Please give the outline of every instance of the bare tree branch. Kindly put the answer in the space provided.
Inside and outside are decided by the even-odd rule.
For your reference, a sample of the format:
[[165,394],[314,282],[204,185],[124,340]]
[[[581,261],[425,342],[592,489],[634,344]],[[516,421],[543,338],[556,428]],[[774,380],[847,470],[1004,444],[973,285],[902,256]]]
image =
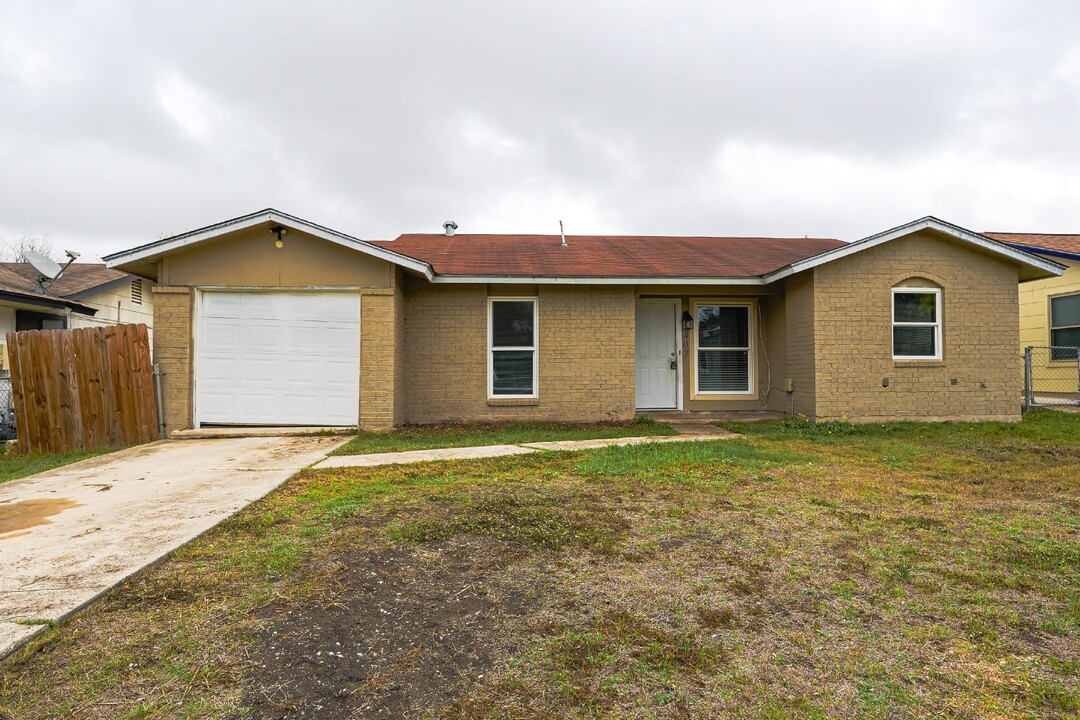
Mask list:
[[25,234],[17,238],[0,241],[0,261],[7,262],[26,262],[25,253],[28,251],[51,257],[53,252],[52,242],[47,235],[35,236]]

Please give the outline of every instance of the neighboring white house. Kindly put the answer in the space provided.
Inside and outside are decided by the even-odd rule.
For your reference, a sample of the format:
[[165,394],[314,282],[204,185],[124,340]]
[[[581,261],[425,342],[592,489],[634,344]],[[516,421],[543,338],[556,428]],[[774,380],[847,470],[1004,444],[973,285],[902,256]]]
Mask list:
[[46,283],[43,290],[37,281],[38,273],[28,263],[0,263],[0,369],[7,371],[6,333],[14,330],[81,328],[114,324],[145,323],[152,331],[153,315],[151,281],[93,263],[76,263],[68,266],[60,277]]

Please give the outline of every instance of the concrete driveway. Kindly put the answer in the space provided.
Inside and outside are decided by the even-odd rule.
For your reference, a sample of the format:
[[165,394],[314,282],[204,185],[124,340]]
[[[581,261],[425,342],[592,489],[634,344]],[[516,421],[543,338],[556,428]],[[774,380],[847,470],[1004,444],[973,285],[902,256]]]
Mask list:
[[0,485],[0,658],[43,629],[15,622],[20,619],[60,619],[86,604],[128,576],[194,538],[281,484],[298,470],[317,461],[346,440],[342,437],[250,437],[157,442],[100,457]]

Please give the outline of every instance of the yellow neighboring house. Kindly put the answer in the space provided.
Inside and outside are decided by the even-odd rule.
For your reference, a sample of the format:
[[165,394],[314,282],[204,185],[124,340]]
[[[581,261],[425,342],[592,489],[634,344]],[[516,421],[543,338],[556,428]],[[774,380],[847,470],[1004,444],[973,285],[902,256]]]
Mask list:
[[[1056,348],[1080,348],[1080,235],[1055,234],[1007,233],[990,232],[985,235],[1021,250],[1048,258],[1068,268],[1062,275],[1020,283],[1020,351],[1029,346],[1052,346]],[[1051,351],[1033,351],[1033,375],[1038,389],[1052,393],[1080,394],[1080,378],[1078,374],[1077,349],[1058,349]]]

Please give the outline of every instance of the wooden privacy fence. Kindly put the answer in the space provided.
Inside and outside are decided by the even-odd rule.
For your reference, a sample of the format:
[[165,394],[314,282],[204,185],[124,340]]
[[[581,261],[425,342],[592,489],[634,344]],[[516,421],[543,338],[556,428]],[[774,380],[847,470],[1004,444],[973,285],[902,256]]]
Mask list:
[[21,452],[66,452],[138,444],[159,438],[147,326],[140,324],[81,329],[8,332],[7,340],[18,443]]

